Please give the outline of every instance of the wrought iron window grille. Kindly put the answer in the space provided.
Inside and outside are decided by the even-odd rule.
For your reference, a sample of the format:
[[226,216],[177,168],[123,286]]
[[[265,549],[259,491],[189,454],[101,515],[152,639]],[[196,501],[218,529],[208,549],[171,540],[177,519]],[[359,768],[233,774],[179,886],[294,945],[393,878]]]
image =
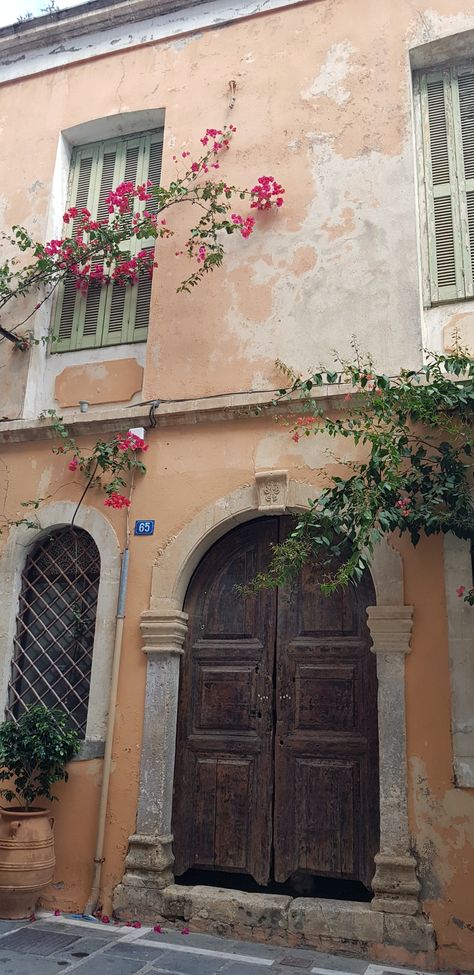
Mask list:
[[85,738],[100,571],[100,555],[93,539],[86,531],[72,526],[51,531],[32,550],[27,558],[23,572],[8,694],[7,717],[17,720],[24,711],[37,704],[66,711],[72,728]]

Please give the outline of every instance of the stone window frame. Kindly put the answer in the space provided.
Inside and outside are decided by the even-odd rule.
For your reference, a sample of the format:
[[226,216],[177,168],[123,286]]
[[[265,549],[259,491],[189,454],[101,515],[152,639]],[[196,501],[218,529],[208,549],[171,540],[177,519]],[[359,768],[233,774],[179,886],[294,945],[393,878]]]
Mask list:
[[411,72],[413,119],[413,135],[415,159],[415,174],[418,214],[418,230],[420,277],[423,305],[425,309],[435,308],[439,304],[466,305],[474,300],[474,295],[461,296],[455,294],[441,299],[433,298],[433,277],[430,266],[430,255],[433,245],[430,241],[433,231],[430,227],[431,221],[426,193],[426,177],[425,144],[422,115],[421,78],[431,72],[455,69],[465,63],[474,64],[474,30],[470,29],[435,39],[426,43],[412,47],[409,51],[409,64]]
[[[63,217],[67,204],[70,169],[74,150],[94,142],[131,136],[140,132],[165,129],[165,108],[135,110],[87,120],[59,131],[51,182],[50,199],[46,225],[45,240],[60,238],[63,232]],[[42,410],[50,405],[49,400],[53,395],[54,378],[64,368],[63,355],[51,355],[50,340],[55,299],[53,294],[39,309],[33,319],[34,336],[41,341],[31,349],[23,412],[25,417],[37,417]],[[134,356],[143,365],[146,347],[146,342],[99,346],[93,349],[78,349],[67,353],[67,366],[82,365],[89,363],[92,355],[96,365],[109,360],[127,357],[132,346]]]
[[[80,350],[129,345],[147,341],[152,284],[150,274],[140,274],[135,285],[101,287],[84,295],[76,288],[74,281],[67,277],[56,290],[52,314],[50,354],[62,354]],[[163,150],[163,126],[159,128],[131,134],[121,134],[111,139],[102,138],[85,145],[74,145],[72,149],[68,183],[67,208],[87,206],[95,221],[107,214],[106,195],[126,178],[138,184],[150,179],[156,186],[161,177]],[[156,241],[152,238],[138,240],[133,234],[125,241],[126,253],[133,258],[141,251],[153,256]],[[132,210],[137,214],[146,210],[147,204],[135,200]],[[74,233],[74,225],[62,230],[62,236]],[[151,200],[148,207],[153,213],[157,206],[156,200]]]
[[[85,739],[82,743],[78,759],[83,761],[104,755],[107,715],[115,636],[116,614],[120,579],[121,551],[115,531],[108,520],[95,509],[82,505],[76,515],[74,524],[90,534],[98,549],[101,560],[101,571],[97,605],[97,612],[92,661],[90,692]],[[56,502],[39,509],[35,514],[38,527],[32,528],[22,525],[11,529],[8,540],[0,556],[0,709],[3,717],[7,705],[10,671],[22,574],[28,554],[48,530],[69,526],[77,505],[71,502]]]

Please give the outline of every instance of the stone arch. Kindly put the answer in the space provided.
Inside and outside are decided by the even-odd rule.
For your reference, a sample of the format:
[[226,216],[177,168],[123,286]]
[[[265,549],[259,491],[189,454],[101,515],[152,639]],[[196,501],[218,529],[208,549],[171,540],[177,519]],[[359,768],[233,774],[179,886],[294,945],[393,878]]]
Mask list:
[[[150,604],[150,611],[165,612],[174,609],[182,609],[187,588],[192,575],[203,556],[213,543],[237,525],[266,513],[273,514],[282,512],[297,513],[307,510],[309,498],[315,495],[315,487],[307,483],[291,480],[287,484],[285,503],[266,507],[264,512],[259,504],[257,484],[240,487],[227,496],[216,501],[198,513],[164,549],[153,569]],[[377,606],[399,605],[403,603],[403,567],[401,557],[390,545],[385,537],[378,544],[371,563],[371,572],[376,590]]]
[[[183,610],[185,594],[192,574],[204,554],[214,542],[235,526],[263,514],[304,511],[315,492],[314,485],[289,479],[286,471],[258,472],[254,484],[243,486],[199,512],[164,549],[153,569],[150,606],[142,615],[143,650],[147,655],[147,679],[136,835],[130,836],[124,881],[116,890],[114,903],[117,909],[134,912],[144,907],[143,888],[147,889],[147,904],[153,888],[159,890],[174,882],[171,824],[180,663],[187,627],[187,617]],[[379,543],[372,559],[371,569],[378,605],[368,608],[368,622],[376,655],[379,686],[380,819],[381,848],[376,857],[373,907],[390,913],[415,914],[419,911],[419,885],[415,872],[416,863],[410,852],[408,826],[405,700],[405,657],[408,652],[412,621],[412,608],[403,603],[403,564],[400,556],[384,537]]]
[[[103,754],[107,711],[108,691],[110,684],[115,632],[115,621],[120,575],[120,548],[116,534],[109,521],[96,509],[82,505],[77,512],[74,524],[88,533],[93,539],[101,556],[101,571],[98,598],[86,735],[79,757],[88,758]],[[6,701],[14,631],[21,585],[21,575],[28,555],[32,548],[49,529],[65,527],[70,524],[77,506],[74,502],[63,501],[46,505],[35,512],[37,527],[22,525],[12,528],[0,558],[0,645],[2,649],[0,673],[0,704],[4,709]]]

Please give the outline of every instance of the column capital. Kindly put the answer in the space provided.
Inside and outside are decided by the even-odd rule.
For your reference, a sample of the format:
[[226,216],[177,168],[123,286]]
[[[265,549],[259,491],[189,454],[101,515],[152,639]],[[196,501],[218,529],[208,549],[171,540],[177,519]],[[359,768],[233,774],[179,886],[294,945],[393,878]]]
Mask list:
[[174,608],[172,610],[159,612],[152,610],[142,612],[140,626],[143,642],[142,651],[147,654],[156,653],[167,653],[182,654],[184,641],[186,636],[188,614]]
[[405,655],[411,651],[410,638],[413,620],[413,607],[406,605],[382,606],[371,606],[367,608],[368,625],[373,643],[371,650],[375,653],[393,653]]

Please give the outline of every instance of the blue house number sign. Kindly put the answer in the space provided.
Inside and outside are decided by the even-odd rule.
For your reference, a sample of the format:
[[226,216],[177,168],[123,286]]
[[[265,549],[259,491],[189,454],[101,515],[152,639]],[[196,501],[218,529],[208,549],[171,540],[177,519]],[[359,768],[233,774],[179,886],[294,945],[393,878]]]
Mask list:
[[135,520],[134,535],[137,536],[149,536],[154,534],[155,525],[155,521],[150,519],[144,520],[145,519]]

